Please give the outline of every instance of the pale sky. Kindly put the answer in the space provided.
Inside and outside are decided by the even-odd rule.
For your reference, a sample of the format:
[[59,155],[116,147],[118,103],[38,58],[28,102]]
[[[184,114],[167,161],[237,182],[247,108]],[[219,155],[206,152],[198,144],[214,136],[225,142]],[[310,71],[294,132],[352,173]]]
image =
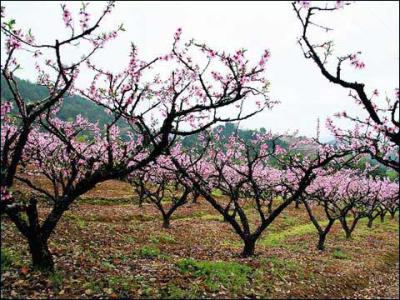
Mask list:
[[[111,29],[116,25],[124,22],[125,31],[115,40],[109,43],[97,56],[95,61],[106,69],[118,71],[126,64],[130,41],[135,42],[142,57],[148,59],[168,52],[171,47],[173,34],[179,26],[183,29],[183,39],[194,38],[219,50],[233,51],[243,47],[248,49],[248,55],[257,62],[264,49],[270,49],[271,57],[267,65],[267,77],[271,83],[270,98],[282,102],[271,111],[265,111],[241,123],[242,128],[257,128],[264,127],[278,133],[299,129],[300,135],[315,136],[316,121],[319,116],[323,125],[325,120],[336,112],[345,110],[354,115],[359,115],[364,112],[348,97],[348,91],[329,83],[321,74],[313,62],[305,59],[297,43],[301,27],[289,2],[139,2],[124,1],[116,3],[116,7],[103,24],[104,31]],[[362,50],[361,58],[366,64],[365,70],[357,71],[349,67],[344,70],[343,77],[351,81],[355,80],[366,83],[367,91],[378,89],[382,95],[393,96],[399,81],[399,2],[357,2],[320,20],[326,25],[336,30],[327,34],[321,31],[317,32],[318,37],[335,40],[336,54],[341,55]],[[6,18],[16,18],[17,26],[27,30],[31,28],[38,42],[52,42],[56,38],[62,38],[66,33],[61,17],[60,3],[56,1],[42,2],[20,2],[2,1],[2,5],[6,7]],[[31,59],[25,57],[20,60],[24,69],[17,74],[22,78],[35,80]],[[88,10],[97,16],[105,2],[92,2]],[[76,12],[79,8],[81,2],[67,3]],[[327,138],[329,132],[321,127],[321,136]],[[83,84],[90,79],[81,74],[80,80]]]

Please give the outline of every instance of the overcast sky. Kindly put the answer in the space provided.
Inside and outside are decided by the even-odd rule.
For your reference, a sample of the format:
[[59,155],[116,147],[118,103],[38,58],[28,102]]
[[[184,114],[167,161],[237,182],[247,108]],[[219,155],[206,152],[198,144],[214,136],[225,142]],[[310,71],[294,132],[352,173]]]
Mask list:
[[[331,84],[320,74],[316,66],[310,60],[306,60],[296,42],[300,32],[299,22],[289,2],[125,2],[117,3],[115,8],[104,24],[104,29],[110,29],[117,24],[124,23],[126,31],[108,45],[98,56],[96,61],[101,63],[106,69],[117,70],[126,63],[131,40],[137,45],[142,56],[149,59],[170,51],[173,34],[178,27],[182,27],[184,39],[194,38],[199,41],[203,41],[219,50],[233,51],[243,47],[249,50],[248,55],[257,61],[265,48],[269,49],[272,55],[267,67],[268,78],[271,82],[271,98],[282,102],[271,111],[265,111],[242,123],[242,127],[251,128],[264,127],[276,132],[299,129],[300,134],[314,136],[317,118],[321,118],[321,123],[336,112],[346,110],[354,115],[363,113],[347,96],[349,92]],[[344,78],[366,83],[367,90],[371,91],[376,88],[384,95],[393,96],[399,80],[399,2],[357,2],[333,14],[329,14],[323,23],[336,29],[328,34],[321,32],[316,34],[334,40],[337,55],[347,54],[362,50],[362,59],[367,66],[364,70],[358,72],[348,67],[344,72]],[[56,37],[60,38],[66,33],[62,22],[60,5],[56,2],[17,2],[1,1],[6,8],[6,16],[15,18],[18,26],[26,29],[31,28],[38,41],[51,41]],[[24,70],[19,73],[20,77],[34,80],[35,76],[28,58],[21,60]],[[90,3],[90,11],[98,14],[104,3]],[[79,10],[80,1],[68,5]],[[322,128],[322,137],[328,137],[328,132]]]

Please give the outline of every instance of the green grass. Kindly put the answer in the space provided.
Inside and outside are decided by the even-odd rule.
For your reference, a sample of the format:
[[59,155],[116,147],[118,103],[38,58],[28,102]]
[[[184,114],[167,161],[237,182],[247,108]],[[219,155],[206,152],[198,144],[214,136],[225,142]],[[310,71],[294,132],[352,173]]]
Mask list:
[[111,276],[107,276],[99,280],[95,281],[89,281],[84,284],[83,287],[84,288],[91,291],[91,295],[94,294],[100,294],[100,293],[108,295],[114,293],[118,295],[118,298],[128,298],[130,294],[131,288],[135,288],[139,285],[136,280],[133,276],[126,276],[128,277],[112,275]]
[[[286,245],[284,242],[287,238],[296,236],[300,236],[309,234],[317,232],[313,224],[309,223],[310,224],[298,225],[292,225],[292,227],[286,230],[274,232],[268,232],[266,236],[260,239],[256,244],[269,247],[289,247],[292,245]],[[239,247],[243,246],[242,242],[232,241],[228,240],[224,240],[220,245],[226,246],[230,246]],[[295,218],[288,216],[287,215],[286,222],[291,223]],[[319,223],[323,226],[327,225],[327,221]],[[273,223],[269,229],[273,229]],[[303,244],[299,245],[299,246],[303,247]]]
[[194,218],[198,218],[202,220],[218,221],[223,222],[223,218],[221,215],[217,214],[210,214],[206,212],[202,211],[201,211],[193,213],[190,217],[185,216],[179,217],[178,216],[173,218],[174,220],[179,219],[184,221],[188,221],[194,219]]
[[101,261],[101,266],[102,268],[108,270],[106,271],[111,271],[116,269],[116,266],[108,261],[103,261],[102,263]]
[[21,253],[15,251],[7,248],[2,247],[1,250],[0,254],[1,266],[1,270],[3,271],[12,267],[21,267],[23,264]]
[[119,291],[119,293],[124,292],[129,292],[132,287],[136,285],[136,283],[133,277],[112,276],[111,276],[106,279],[106,287],[110,288],[115,291]]
[[194,283],[188,288],[182,288],[174,284],[168,284],[166,288],[161,292],[161,298],[164,299],[197,299],[201,297],[201,294],[199,294],[200,289],[201,288]]
[[271,274],[283,280],[285,275],[290,274],[294,272],[298,274],[299,276],[304,278],[304,273],[303,269],[299,265],[294,262],[287,259],[282,259],[275,256],[271,256],[271,257],[260,259],[261,264],[265,266],[267,271],[271,272]]
[[81,197],[78,201],[83,204],[109,206],[115,205],[132,204],[134,199],[130,198],[110,199],[108,198],[87,198],[83,199]]
[[64,275],[60,272],[59,272],[56,271],[49,274],[48,279],[52,282],[53,286],[57,289],[59,289],[61,288],[64,281]]
[[220,242],[220,246],[231,248],[235,248],[235,249],[243,247],[243,242],[236,241],[230,240],[224,239],[226,240],[224,240]]
[[223,195],[222,191],[218,189],[214,189],[212,192],[212,195],[217,197],[221,197]]
[[214,292],[219,290],[221,285],[234,291],[237,291],[244,287],[248,282],[248,277],[251,275],[252,269],[248,266],[234,262],[214,261],[198,261],[191,259],[183,259],[175,263],[182,273],[190,273],[194,276],[203,278],[205,283],[210,290]]
[[344,251],[338,248],[333,251],[332,256],[335,259],[348,259],[349,257]]
[[161,243],[162,244],[176,244],[176,241],[174,237],[170,235],[166,234],[162,234],[158,235],[151,235],[149,239],[152,243],[157,244]]
[[379,219],[379,221],[374,223],[372,227],[373,228],[368,228],[367,225],[368,219],[365,218],[360,220],[356,227],[354,232],[353,237],[355,241],[359,241],[369,236],[378,236],[385,233],[390,232],[398,232],[399,228],[398,222],[395,220],[391,220],[390,217],[389,218],[385,218],[385,220],[382,224]]
[[223,222],[223,216],[219,215],[210,214],[206,214],[202,216],[199,218],[203,220],[207,220],[218,221]]
[[[270,233],[259,241],[259,244],[262,245],[271,247],[275,247],[282,246],[284,240],[289,237],[294,236],[300,236],[305,235],[316,232],[316,230],[313,224],[309,223],[310,224],[307,224],[296,226],[287,230],[286,230],[279,232]],[[320,222],[321,226],[325,226],[328,222],[326,221],[324,222]]]
[[14,260],[13,255],[13,254],[10,250],[3,248],[1,248],[1,252],[0,256],[1,260],[1,270],[3,270],[7,269],[12,266]]
[[139,249],[136,253],[137,254],[142,258],[156,258],[160,256],[161,252],[157,247],[151,246],[143,246],[143,247]]
[[282,214],[282,224],[288,227],[292,227],[298,225],[299,223],[299,222],[298,218],[285,214]]

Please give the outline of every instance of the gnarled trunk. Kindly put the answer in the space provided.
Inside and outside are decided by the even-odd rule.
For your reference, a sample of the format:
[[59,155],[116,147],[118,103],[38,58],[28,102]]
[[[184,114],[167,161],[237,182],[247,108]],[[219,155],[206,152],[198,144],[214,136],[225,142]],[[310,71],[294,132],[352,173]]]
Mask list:
[[295,208],[298,209],[300,208],[300,200],[298,199],[296,199],[295,204]]
[[386,213],[381,213],[380,215],[380,219],[382,223],[384,222],[385,214]]
[[242,257],[249,257],[254,255],[255,251],[255,240],[253,239],[247,239],[245,240],[244,241],[244,246],[243,250],[241,254]]
[[320,233],[319,236],[318,244],[317,245],[317,249],[322,251],[325,250],[325,242],[327,234],[328,233]]
[[369,218],[367,225],[368,228],[372,228],[373,223],[374,219],[373,218]]
[[49,251],[48,246],[47,240],[45,240],[39,235],[34,235],[28,238],[29,248],[31,255],[33,268],[43,271],[53,271],[54,267],[54,264],[51,252]]
[[163,216],[163,225],[162,227],[166,229],[170,228],[170,220],[168,216]]

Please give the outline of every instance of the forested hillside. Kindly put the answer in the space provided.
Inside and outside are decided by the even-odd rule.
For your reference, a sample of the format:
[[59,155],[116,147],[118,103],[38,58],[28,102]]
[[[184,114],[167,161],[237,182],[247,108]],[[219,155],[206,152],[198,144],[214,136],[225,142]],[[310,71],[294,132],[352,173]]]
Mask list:
[[[98,121],[101,127],[108,121],[110,120],[110,116],[106,114],[103,109],[94,103],[80,96],[69,96],[64,99],[63,105],[58,114],[59,117],[63,120],[72,120],[76,115],[80,114],[92,122]],[[48,93],[46,88],[38,85],[26,80],[17,79],[17,83],[22,97],[31,101],[37,101],[46,97]],[[13,101],[12,95],[3,76],[1,78],[1,100],[8,100]]]

